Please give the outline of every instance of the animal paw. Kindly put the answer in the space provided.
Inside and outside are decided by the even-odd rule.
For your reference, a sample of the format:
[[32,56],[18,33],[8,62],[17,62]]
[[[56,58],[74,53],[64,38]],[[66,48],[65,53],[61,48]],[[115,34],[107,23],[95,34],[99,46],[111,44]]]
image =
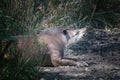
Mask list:
[[87,63],[83,61],[81,62],[76,62],[77,66],[88,66],[88,63]]

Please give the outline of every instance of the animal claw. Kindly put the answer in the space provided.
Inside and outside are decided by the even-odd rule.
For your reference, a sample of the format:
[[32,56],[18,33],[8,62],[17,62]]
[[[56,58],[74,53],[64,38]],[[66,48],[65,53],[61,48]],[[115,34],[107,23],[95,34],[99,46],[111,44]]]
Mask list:
[[76,63],[78,67],[79,66],[88,66],[88,63],[81,61],[83,62],[78,62]]

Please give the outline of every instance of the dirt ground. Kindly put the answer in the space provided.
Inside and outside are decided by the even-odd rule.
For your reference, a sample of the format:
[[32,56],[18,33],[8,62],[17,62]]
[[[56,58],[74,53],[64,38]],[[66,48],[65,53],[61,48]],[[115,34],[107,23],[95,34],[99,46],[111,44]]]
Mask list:
[[120,80],[120,29],[115,29],[111,31],[96,29],[92,31],[89,31],[82,41],[79,42],[68,49],[68,53],[65,54],[65,57],[74,58],[78,59],[79,62],[87,62],[88,64],[88,66],[82,66],[84,67],[78,66],[68,66],[50,67],[43,67],[42,69],[43,71],[41,72],[42,78],[41,76],[40,80]]

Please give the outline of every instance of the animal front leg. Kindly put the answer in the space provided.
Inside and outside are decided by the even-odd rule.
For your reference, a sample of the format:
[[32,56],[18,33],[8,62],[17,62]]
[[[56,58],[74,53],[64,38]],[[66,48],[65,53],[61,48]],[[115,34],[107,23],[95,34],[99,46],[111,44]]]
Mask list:
[[55,52],[51,54],[51,60],[53,65],[56,66],[76,66],[77,64],[77,62],[73,60],[62,58],[62,57],[61,53],[56,51],[57,52],[53,51]]
[[53,65],[56,66],[86,66],[87,64],[88,63],[83,63],[75,61],[76,60],[71,60],[66,58],[62,58],[59,54],[55,53],[51,55],[51,60]]
[[52,59],[52,62],[54,66],[76,66],[77,64],[77,62],[72,60],[64,59],[59,59],[61,58],[57,59]]
[[61,60],[70,60],[76,62],[76,66],[89,66],[87,65],[89,64],[84,61],[79,61],[75,58],[65,58]]
[[68,59],[60,59],[59,62],[62,66],[76,66],[77,65],[77,61],[72,60]]
[[87,66],[89,65],[85,62],[78,62],[73,60],[65,59],[56,59],[56,61],[55,59],[53,63],[55,63],[52,65],[57,66]]

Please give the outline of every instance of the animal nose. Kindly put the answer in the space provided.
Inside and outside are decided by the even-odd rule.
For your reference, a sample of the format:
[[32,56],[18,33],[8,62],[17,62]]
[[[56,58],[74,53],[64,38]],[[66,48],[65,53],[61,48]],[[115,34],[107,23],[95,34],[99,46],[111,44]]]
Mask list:
[[85,33],[86,33],[87,29],[87,27],[80,29],[80,32]]
[[87,34],[87,29],[89,28],[85,27],[81,29],[80,30],[83,35],[84,38]]

